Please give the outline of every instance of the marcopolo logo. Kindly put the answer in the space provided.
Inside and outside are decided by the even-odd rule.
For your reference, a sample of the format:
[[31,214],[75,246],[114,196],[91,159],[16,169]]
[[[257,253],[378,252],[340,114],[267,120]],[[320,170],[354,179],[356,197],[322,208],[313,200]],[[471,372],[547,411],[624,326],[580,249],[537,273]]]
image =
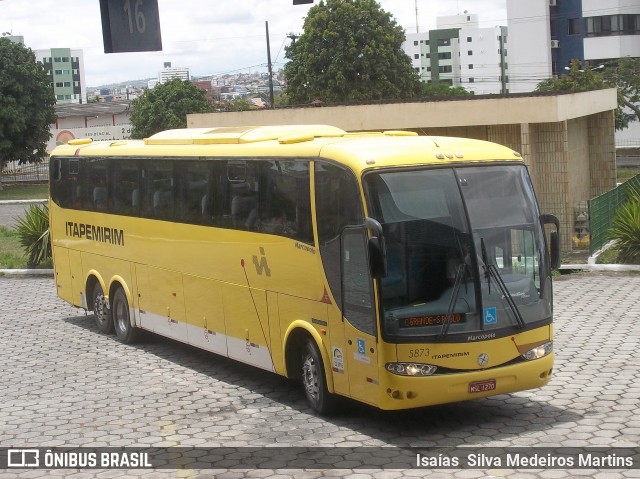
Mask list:
[[7,468],[17,467],[20,468],[35,467],[39,467],[40,463],[39,457],[40,451],[37,449],[7,449]]

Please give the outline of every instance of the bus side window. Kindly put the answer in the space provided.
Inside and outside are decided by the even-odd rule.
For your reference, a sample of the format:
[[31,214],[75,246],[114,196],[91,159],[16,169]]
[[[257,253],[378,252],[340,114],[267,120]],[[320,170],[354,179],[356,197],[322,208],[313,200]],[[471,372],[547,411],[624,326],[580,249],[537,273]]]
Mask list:
[[223,175],[222,179],[224,186],[224,200],[222,210],[222,214],[225,220],[221,226],[242,230],[254,230],[257,224],[259,187],[257,171],[258,161],[232,160],[222,164],[226,166],[217,172]]
[[147,165],[143,168],[142,175],[143,180],[141,182],[144,186],[144,191],[141,208],[142,216],[159,219],[174,220],[174,187],[175,183],[173,173],[173,163],[171,160],[157,164],[153,168]]
[[62,159],[58,158],[52,159],[50,178],[51,176],[51,180],[56,181],[60,181],[62,178],[62,169],[61,165]]
[[210,167],[209,162],[197,161],[189,161],[187,162],[178,162],[179,193],[178,197],[179,211],[179,220],[194,224],[202,224],[206,225],[211,223],[209,187],[211,182]]
[[339,237],[346,225],[361,225],[364,220],[358,186],[354,176],[350,172],[334,165],[317,161],[315,165],[315,174],[316,218],[318,233],[318,237],[320,244],[326,243]]
[[136,208],[139,203],[139,175],[138,160],[128,159],[119,159],[114,161],[112,174],[113,194],[113,212],[117,214],[128,215],[135,215],[137,212]]
[[81,191],[83,204],[87,210],[94,211],[101,211],[106,212],[108,209],[109,190],[108,192],[107,160],[103,158],[93,158],[84,163],[87,167],[87,174],[85,180],[81,182]]
[[362,225],[364,220],[358,186],[354,175],[345,169],[324,161],[315,161],[315,195],[316,221],[319,247],[325,272],[329,286],[338,304],[342,304],[342,290],[340,236],[347,225]]
[[309,165],[308,161],[273,160],[269,161],[261,161],[261,191],[259,211],[260,215],[260,231],[266,233],[277,234],[313,244],[310,203]]

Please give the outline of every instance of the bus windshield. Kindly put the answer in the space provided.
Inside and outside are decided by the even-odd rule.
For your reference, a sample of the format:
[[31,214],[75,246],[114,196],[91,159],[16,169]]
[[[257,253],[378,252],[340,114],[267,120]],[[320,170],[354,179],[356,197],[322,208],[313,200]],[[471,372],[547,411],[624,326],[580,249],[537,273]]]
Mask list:
[[545,245],[536,202],[526,168],[521,165],[469,167],[374,172],[365,176],[368,200],[373,217],[382,224],[387,247],[388,274],[380,280],[382,328],[386,336],[413,340],[422,336],[446,336],[451,340],[464,335],[460,340],[488,339],[551,321],[551,299],[550,272],[544,249]]

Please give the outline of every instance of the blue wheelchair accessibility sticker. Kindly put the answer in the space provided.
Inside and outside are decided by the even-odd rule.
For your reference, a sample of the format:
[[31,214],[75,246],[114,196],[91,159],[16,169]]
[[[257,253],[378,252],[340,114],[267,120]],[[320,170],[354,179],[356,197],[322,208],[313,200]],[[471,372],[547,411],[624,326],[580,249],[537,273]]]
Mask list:
[[497,324],[497,314],[496,307],[489,307],[483,309],[483,319],[484,325],[488,325]]
[[366,353],[366,349],[365,340],[360,338],[357,338],[357,344],[358,354],[365,355]]

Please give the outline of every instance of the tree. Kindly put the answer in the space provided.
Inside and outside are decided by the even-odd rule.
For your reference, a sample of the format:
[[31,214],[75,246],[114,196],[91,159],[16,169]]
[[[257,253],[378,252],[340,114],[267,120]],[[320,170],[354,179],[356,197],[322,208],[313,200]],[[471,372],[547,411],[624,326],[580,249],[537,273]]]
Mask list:
[[[50,125],[56,121],[55,99],[51,82],[41,63],[37,62],[31,49],[5,38],[0,38],[0,172],[7,161],[17,160],[21,163],[37,161],[46,156],[46,146],[50,136]],[[0,176],[0,189],[2,188]]]
[[551,78],[544,80],[537,85],[536,91],[545,92],[580,92],[606,88],[608,87],[602,75],[597,71],[592,69],[589,64],[586,64],[584,69],[581,69],[581,64],[579,60],[571,60],[568,74],[555,78]]
[[187,114],[194,113],[206,113],[214,111],[205,96],[205,91],[196,87],[192,82],[175,78],[144,91],[141,96],[133,100],[131,104],[131,112],[132,138],[145,138],[164,130],[180,128],[187,128]]
[[289,62],[283,67],[287,84],[284,97],[291,104],[306,104],[316,100],[333,103],[391,99],[413,98],[418,96],[421,88],[418,76],[411,64],[411,60],[400,47],[405,39],[404,31],[388,12],[384,11],[375,0],[321,0],[318,5],[312,6],[304,22],[304,33],[285,49]]
[[445,82],[439,82],[435,83],[422,83],[422,89],[421,96],[425,98],[432,98],[436,97],[440,98],[449,97],[471,96],[471,93],[462,87],[453,87]]
[[[569,73],[558,78],[552,78],[544,80],[537,85],[536,91],[545,92],[580,92],[605,88],[616,87],[616,85],[606,81],[604,75],[591,68],[588,62],[582,70],[579,59],[570,61]],[[620,90],[618,90],[618,107],[616,111],[615,119],[616,131],[627,127],[629,120],[628,114],[624,113],[624,108],[625,104]]]
[[611,62],[607,63],[603,72],[603,76],[609,84],[618,88],[619,98],[619,102],[632,111],[632,114],[628,113],[621,108],[616,121],[621,123],[622,128],[627,128],[629,121],[640,121],[640,58],[623,57]]

